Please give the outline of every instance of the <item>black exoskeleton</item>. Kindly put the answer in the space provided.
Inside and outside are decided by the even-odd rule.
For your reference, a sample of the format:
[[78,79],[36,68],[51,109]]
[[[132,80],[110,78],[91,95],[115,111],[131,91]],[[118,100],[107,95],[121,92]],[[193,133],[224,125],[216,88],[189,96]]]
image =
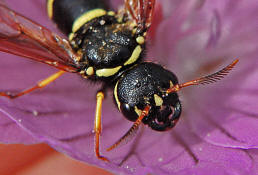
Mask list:
[[149,125],[153,129],[159,131],[164,131],[169,129],[173,127],[178,119],[181,113],[181,107],[179,99],[177,93],[166,93],[166,90],[172,86],[179,83],[176,76],[171,72],[163,68],[162,66],[152,63],[145,62],[137,65],[124,73],[117,83],[115,90],[116,101],[121,111],[128,120],[132,121],[136,121],[140,112],[139,111],[144,109],[145,106],[150,105],[151,109],[148,116],[147,116],[141,121],[145,124]]

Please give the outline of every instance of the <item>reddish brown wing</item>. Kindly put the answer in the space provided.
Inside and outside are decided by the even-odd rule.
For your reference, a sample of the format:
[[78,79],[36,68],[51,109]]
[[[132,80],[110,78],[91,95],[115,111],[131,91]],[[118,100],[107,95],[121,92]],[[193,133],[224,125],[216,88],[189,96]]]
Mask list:
[[78,72],[79,69],[76,63],[79,58],[79,56],[74,53],[68,42],[44,27],[13,11],[0,3],[0,51],[1,51],[32,59],[33,60],[47,64],[68,72]]
[[125,11],[129,17],[130,18],[136,22],[138,26],[138,30],[143,31],[144,31],[150,27],[152,20],[155,3],[155,0],[125,0]]

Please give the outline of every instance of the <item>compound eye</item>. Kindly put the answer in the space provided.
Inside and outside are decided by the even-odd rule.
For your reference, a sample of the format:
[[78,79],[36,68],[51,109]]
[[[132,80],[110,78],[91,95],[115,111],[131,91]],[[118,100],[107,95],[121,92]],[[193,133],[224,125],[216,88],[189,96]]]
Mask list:
[[160,110],[155,117],[150,121],[148,125],[154,130],[159,131],[165,131],[170,129],[174,127],[179,118],[181,114],[181,105],[179,101],[174,105],[176,106],[167,106],[163,108],[165,109]]
[[120,109],[123,114],[128,120],[132,121],[136,121],[138,118],[139,117],[135,111],[135,110],[134,106],[130,106],[129,104],[123,103],[125,104],[121,104]]

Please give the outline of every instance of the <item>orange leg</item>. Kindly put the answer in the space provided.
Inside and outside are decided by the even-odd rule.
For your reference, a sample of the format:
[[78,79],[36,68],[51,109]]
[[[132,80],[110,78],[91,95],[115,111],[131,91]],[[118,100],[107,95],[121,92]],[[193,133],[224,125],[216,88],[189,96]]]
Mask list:
[[9,92],[5,93],[4,92],[0,92],[0,96],[2,96],[12,99],[16,98],[29,93],[37,89],[43,88],[44,87],[54,81],[58,78],[63,74],[66,72],[64,71],[60,70],[62,71],[58,71],[57,73],[53,74],[45,79],[37,83],[37,85],[16,94],[10,94]]
[[95,122],[94,124],[95,140],[95,153],[97,158],[105,161],[109,161],[108,159],[100,155],[100,135],[102,130],[101,125],[101,114],[102,104],[104,97],[104,93],[102,92],[98,92],[96,96],[97,100],[96,105]]

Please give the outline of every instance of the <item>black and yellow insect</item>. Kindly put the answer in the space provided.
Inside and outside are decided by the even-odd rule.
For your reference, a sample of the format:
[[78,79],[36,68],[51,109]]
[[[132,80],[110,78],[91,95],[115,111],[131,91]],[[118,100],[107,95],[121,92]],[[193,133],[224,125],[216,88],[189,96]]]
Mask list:
[[[57,25],[61,30],[69,36],[69,41],[74,51],[82,53],[82,56],[79,61],[81,65],[81,74],[89,79],[94,80],[112,81],[118,77],[125,70],[135,64],[140,62],[145,47],[144,34],[147,28],[141,29],[137,31],[137,24],[127,20],[117,14],[113,11],[109,10],[108,5],[105,4],[106,1],[96,0],[92,0],[88,1],[82,0],[71,1],[67,0],[48,0],[48,15]],[[151,5],[145,8],[153,8]],[[155,2],[149,1],[153,3]]]
[[181,88],[192,85],[205,84],[217,81],[229,72],[239,60],[235,61],[223,69],[213,74],[181,84],[179,84],[176,76],[171,72],[165,69],[160,65],[149,62],[143,62],[146,42],[146,38],[152,19],[155,4],[155,0],[125,0],[123,9],[118,12],[112,11],[104,0],[47,0],[47,9],[49,17],[55,22],[60,30],[66,34],[69,40],[62,38],[40,25],[13,11],[4,5],[0,5],[0,23],[6,24],[7,28],[0,33],[0,50],[6,52],[28,58],[56,67],[59,71],[44,80],[39,82],[36,86],[16,94],[12,94],[4,92],[0,92],[0,96],[11,98],[15,98],[31,92],[47,85],[59,77],[66,72],[76,73],[89,80],[102,82],[103,86],[98,92],[96,96],[97,100],[96,104],[95,123],[94,129],[95,133],[95,149],[96,157],[102,160],[109,160],[100,155],[99,145],[101,130],[101,111],[102,103],[106,90],[110,88],[114,90],[114,98],[118,108],[128,120],[133,121],[133,125],[126,134],[106,150],[111,150],[118,146],[121,142],[124,142],[129,135],[136,131],[141,123],[149,126],[154,130],[161,131],[165,131],[174,127],[180,116],[181,112],[181,105],[177,93]]

